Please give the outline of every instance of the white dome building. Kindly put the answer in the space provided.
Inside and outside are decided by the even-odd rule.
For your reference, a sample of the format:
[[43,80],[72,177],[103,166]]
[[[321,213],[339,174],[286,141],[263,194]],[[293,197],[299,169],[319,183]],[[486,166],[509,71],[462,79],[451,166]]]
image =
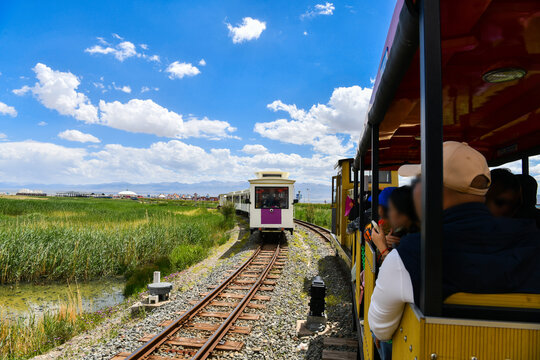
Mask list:
[[126,190],[118,193],[118,196],[121,197],[137,197],[137,194],[135,192],[127,190]]

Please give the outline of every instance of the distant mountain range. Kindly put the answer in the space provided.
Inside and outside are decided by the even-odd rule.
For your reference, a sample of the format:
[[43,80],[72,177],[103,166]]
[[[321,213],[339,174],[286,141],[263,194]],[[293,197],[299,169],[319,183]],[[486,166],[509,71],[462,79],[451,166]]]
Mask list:
[[[112,194],[128,189],[142,195],[155,195],[163,193],[168,194],[172,193],[185,194],[191,194],[196,193],[200,195],[205,195],[216,196],[222,193],[245,189],[249,187],[248,181],[233,182],[207,181],[207,182],[188,184],[176,182],[171,182],[140,184],[133,184],[126,182],[119,182],[98,184],[78,185],[52,184],[24,184],[0,183],[0,192],[15,193],[21,189],[42,190],[48,194],[52,194],[63,191],[75,191],[99,193]],[[299,190],[302,197],[301,202],[319,202],[330,201],[331,193],[331,184],[326,185],[310,183],[295,183],[295,197]]]

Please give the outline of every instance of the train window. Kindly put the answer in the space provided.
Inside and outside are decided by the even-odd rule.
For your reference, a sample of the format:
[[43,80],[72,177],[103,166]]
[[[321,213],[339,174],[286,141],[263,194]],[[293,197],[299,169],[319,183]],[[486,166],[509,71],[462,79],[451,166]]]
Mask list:
[[288,187],[255,187],[255,208],[259,209],[272,208],[289,209],[289,191]]
[[[379,184],[391,184],[392,180],[391,171],[379,171]],[[365,179],[365,183],[367,184],[371,184],[371,171],[366,171]]]
[[333,178],[332,176],[332,205],[334,205],[336,201],[336,194],[337,188],[336,179],[337,179],[335,175]]

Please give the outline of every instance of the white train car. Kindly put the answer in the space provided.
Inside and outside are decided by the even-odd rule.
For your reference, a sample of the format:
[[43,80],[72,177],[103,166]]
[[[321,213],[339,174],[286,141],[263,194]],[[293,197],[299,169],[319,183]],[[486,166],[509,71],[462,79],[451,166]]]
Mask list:
[[249,181],[250,185],[249,189],[219,195],[219,205],[222,206],[226,203],[230,202],[234,203],[237,211],[249,215],[250,225],[250,232],[259,231],[263,233],[290,231],[292,234],[294,227],[293,217],[294,193],[294,186],[295,180],[289,179],[289,173],[281,171],[261,171],[256,173],[256,178]]
[[292,234],[294,227],[293,217],[294,191],[294,186],[295,180],[289,179],[289,173],[281,171],[261,171],[256,173],[256,179],[249,180],[250,186],[250,231],[275,232],[290,231]]

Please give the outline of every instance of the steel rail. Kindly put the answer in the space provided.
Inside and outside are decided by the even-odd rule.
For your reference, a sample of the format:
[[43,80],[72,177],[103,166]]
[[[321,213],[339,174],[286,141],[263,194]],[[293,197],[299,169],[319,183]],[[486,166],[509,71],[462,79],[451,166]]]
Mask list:
[[217,287],[186,312],[180,317],[162,331],[147,342],[126,358],[125,360],[140,360],[148,358],[152,353],[174,335],[177,331],[181,329],[181,325],[196,316],[203,308],[207,306],[247,267],[255,260],[261,251],[262,247],[259,247],[251,257],[245,262],[232,274]]
[[276,262],[280,252],[280,246],[278,244],[272,258],[268,263],[266,267],[248,292],[240,302],[226,319],[192,358],[192,360],[203,360],[207,358],[227,333],[252,299],[261,286]]
[[310,223],[302,220],[296,219],[294,219],[294,222],[303,226],[318,234],[326,239],[326,240],[331,242],[331,240],[327,235],[331,234],[330,230],[315,224]]

